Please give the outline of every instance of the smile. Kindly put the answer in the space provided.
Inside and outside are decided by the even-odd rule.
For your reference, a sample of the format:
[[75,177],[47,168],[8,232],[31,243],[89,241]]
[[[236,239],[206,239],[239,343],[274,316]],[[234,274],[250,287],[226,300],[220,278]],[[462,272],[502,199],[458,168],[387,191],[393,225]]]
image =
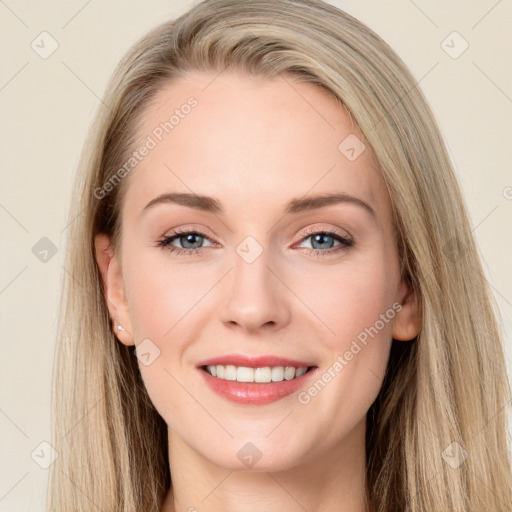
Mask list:
[[281,382],[285,380],[289,381],[304,375],[308,369],[307,367],[280,366],[268,367],[270,366],[255,368],[231,365],[208,365],[202,368],[212,376],[222,380],[236,381],[242,383],[260,383]]
[[222,398],[238,404],[251,406],[268,404],[296,393],[303,387],[308,385],[320,370],[314,360],[308,359],[301,360],[290,358],[286,356],[266,355],[226,354],[197,362],[196,367],[203,381],[209,389]]

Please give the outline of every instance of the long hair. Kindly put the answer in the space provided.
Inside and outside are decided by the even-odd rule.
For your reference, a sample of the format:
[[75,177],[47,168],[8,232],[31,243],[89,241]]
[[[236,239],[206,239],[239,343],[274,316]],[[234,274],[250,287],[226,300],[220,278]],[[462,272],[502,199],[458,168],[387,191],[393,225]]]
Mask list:
[[120,211],[123,195],[123,181],[105,191],[104,183],[113,183],[134,145],[138,123],[149,102],[161,88],[191,70],[222,72],[226,68],[263,77],[292,76],[328,91],[357,124],[371,146],[390,195],[402,273],[418,295],[422,318],[421,331],[415,339],[406,343],[394,340],[382,389],[367,414],[366,457],[368,509],[377,512],[512,512],[512,474],[507,435],[507,411],[511,394],[499,325],[499,312],[485,276],[458,183],[437,123],[416,81],[397,54],[373,31],[340,9],[317,0],[204,0],[177,19],[165,22],[146,34],[122,59],[108,85],[82,153],[70,210],[53,385],[53,445],[60,455],[50,469],[47,506],[49,512],[98,510],[158,512],[172,483],[167,452],[167,426],[148,398],[132,349],[120,344],[113,334],[94,248],[94,236],[100,232],[111,236],[114,251],[119,249]]

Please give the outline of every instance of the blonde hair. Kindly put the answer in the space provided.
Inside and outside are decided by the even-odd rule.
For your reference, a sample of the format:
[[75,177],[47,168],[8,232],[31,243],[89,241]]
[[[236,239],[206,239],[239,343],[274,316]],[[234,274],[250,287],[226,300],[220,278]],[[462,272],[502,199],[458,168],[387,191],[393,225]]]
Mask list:
[[[374,512],[512,511],[512,473],[506,431],[507,402],[511,396],[498,321],[498,310],[485,277],[460,190],[435,119],[413,76],[395,52],[375,33],[345,12],[319,0],[214,0],[202,2],[176,20],[165,22],[144,36],[123,58],[111,79],[82,153],[70,214],[53,388],[53,444],[60,456],[50,469],[47,510],[159,511],[171,483],[167,447],[167,426],[148,398],[133,351],[119,342],[113,334],[94,251],[94,236],[101,232],[111,235],[115,251],[119,248],[123,181],[102,197],[96,192],[118,172],[134,144],[140,117],[157,91],[191,69],[220,72],[227,68],[269,78],[285,73],[327,90],[350,114],[370,144],[390,194],[403,276],[418,294],[423,322],[420,334],[411,342],[393,342],[388,368],[380,394],[367,413],[367,507]],[[462,454],[468,455],[458,467],[447,462],[454,446]]]

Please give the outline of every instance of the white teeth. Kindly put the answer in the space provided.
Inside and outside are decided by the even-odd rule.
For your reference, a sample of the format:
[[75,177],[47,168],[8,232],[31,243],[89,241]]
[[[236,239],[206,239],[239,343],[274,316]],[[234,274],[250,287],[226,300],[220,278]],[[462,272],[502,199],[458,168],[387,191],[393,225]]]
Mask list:
[[243,367],[238,367],[237,370],[236,376],[236,380],[239,382],[253,382],[254,378],[254,372],[251,368]]
[[302,367],[296,369],[295,377],[299,377],[306,373],[307,369],[308,368]]
[[257,369],[248,368],[249,371],[250,369],[253,376],[253,380],[252,378],[249,382],[253,381],[255,382],[266,383],[271,382],[272,378],[272,371],[270,367],[265,367],[261,368],[255,368]]
[[303,375],[307,372],[307,367],[301,367],[297,368],[289,366],[266,367],[254,368],[230,365],[208,365],[206,369],[209,374],[215,377],[222,379],[236,381],[244,383],[250,383],[255,382],[259,383],[280,382],[284,380],[291,380],[299,377]]
[[224,379],[229,380],[233,380],[231,381],[237,380],[237,367],[233,365],[227,365],[226,364],[225,369]]
[[293,367],[286,367],[285,371],[284,372],[284,377],[286,380],[290,380],[294,378],[295,376],[295,368]]
[[271,372],[272,376],[272,381],[277,382],[281,382],[284,378],[284,368],[282,367],[274,367]]

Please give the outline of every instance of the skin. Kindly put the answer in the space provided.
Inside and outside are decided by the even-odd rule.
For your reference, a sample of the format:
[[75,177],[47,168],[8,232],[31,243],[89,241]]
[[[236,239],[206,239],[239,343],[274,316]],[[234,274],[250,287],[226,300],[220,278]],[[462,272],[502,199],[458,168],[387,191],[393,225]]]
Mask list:
[[[380,391],[393,338],[405,341],[414,338],[421,327],[416,297],[400,277],[398,255],[393,230],[390,199],[369,144],[343,108],[325,92],[311,84],[294,82],[289,75],[270,80],[225,71],[218,76],[195,71],[163,88],[142,117],[139,132],[142,140],[192,95],[199,103],[128,176],[122,211],[123,238],[119,254],[114,254],[105,235],[96,236],[97,259],[105,284],[105,295],[114,326],[123,325],[118,341],[126,345],[137,345],[148,337],[161,353],[149,366],[138,364],[151,401],[169,426],[169,455],[173,487],[163,504],[162,511],[315,511],[364,512],[366,413]],[[403,307],[308,404],[299,403],[296,393],[266,405],[240,405],[224,399],[206,387],[195,365],[201,360],[226,354],[275,355],[303,360],[319,367],[319,375],[326,371],[364,329],[370,327],[397,301]],[[218,198],[226,213],[215,214],[173,204],[158,205],[141,214],[146,203],[165,192],[191,192]],[[349,194],[370,204],[376,215],[353,203],[340,203],[285,216],[283,207],[293,198],[333,192]],[[176,227],[206,234],[191,241],[204,248],[201,254],[177,255],[156,244]],[[300,235],[306,229],[314,233],[332,229],[354,241],[353,247],[317,257],[310,250],[328,251],[340,245],[331,237],[317,243],[312,235]],[[352,162],[337,147],[351,133],[367,144],[365,150]],[[249,265],[235,250],[247,236],[252,236],[264,251]],[[249,441],[263,454],[252,468],[244,467],[236,453]],[[172,245],[185,251],[192,245],[179,235]]]

